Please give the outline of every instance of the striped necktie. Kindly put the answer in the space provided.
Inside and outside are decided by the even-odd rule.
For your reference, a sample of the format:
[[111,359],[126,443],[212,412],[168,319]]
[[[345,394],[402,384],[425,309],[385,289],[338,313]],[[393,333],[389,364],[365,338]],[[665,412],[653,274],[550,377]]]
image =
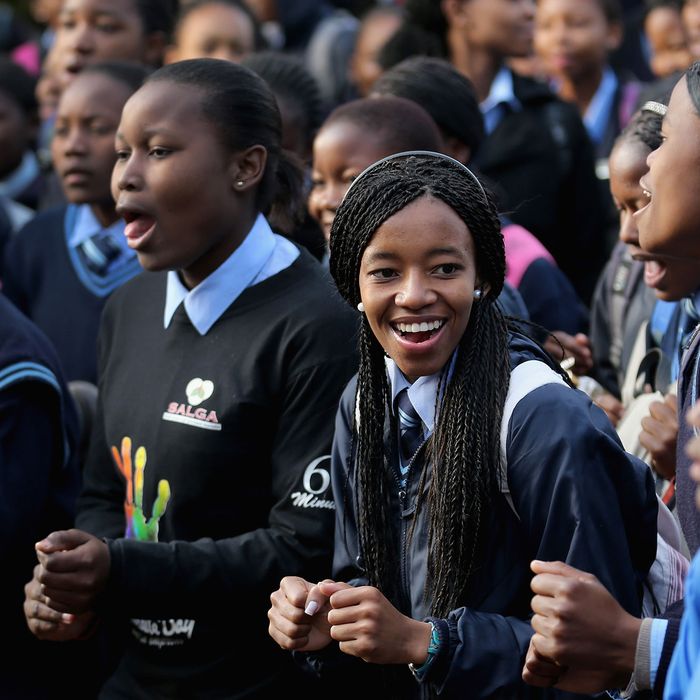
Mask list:
[[82,261],[89,270],[100,277],[104,277],[107,273],[110,267],[122,254],[122,248],[113,240],[112,235],[104,231],[100,231],[84,241],[77,248],[77,252]]
[[399,420],[399,438],[402,461],[402,473],[406,472],[411,459],[414,455],[423,441],[423,425],[420,417],[413,406],[408,395],[408,389],[403,389],[399,394],[397,398],[397,412]]

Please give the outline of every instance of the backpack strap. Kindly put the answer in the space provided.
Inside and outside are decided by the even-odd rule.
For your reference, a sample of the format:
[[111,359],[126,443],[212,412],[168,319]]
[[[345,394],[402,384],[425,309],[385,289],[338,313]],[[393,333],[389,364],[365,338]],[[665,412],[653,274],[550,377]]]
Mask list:
[[560,384],[570,388],[562,376],[547,364],[539,360],[528,360],[518,365],[511,371],[509,387],[503,410],[500,435],[501,459],[499,482],[500,490],[518,519],[519,517],[509,490],[507,479],[507,443],[511,417],[515,408],[520,401],[532,391],[547,384]]

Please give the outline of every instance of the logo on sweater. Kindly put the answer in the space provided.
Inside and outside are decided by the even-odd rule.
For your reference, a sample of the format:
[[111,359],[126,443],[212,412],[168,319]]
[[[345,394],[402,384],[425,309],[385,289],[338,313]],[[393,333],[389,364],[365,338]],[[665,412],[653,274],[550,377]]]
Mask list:
[[303,490],[293,492],[291,495],[292,504],[296,507],[303,508],[318,508],[331,510],[335,508],[334,500],[323,497],[329,495],[329,488],[331,484],[331,477],[328,470],[319,465],[330,461],[331,455],[324,455],[314,460],[307,466],[302,479]]
[[187,403],[171,402],[162,416],[163,420],[174,422],[209,430],[220,431],[222,427],[214,410],[210,410],[200,405],[209,399],[213,395],[215,387],[212,381],[196,377],[187,384],[185,391],[187,398]]
[[187,384],[186,393],[189,403],[194,406],[197,406],[205,401],[212,396],[214,389],[214,385],[212,381],[199,378],[194,378]]

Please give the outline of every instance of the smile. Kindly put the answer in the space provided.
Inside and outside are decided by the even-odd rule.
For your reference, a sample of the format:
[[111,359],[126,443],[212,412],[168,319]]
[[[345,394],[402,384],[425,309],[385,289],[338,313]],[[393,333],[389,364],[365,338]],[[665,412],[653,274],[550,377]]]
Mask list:
[[398,322],[394,322],[390,324],[395,333],[402,339],[411,343],[422,343],[431,339],[438,333],[445,323],[445,319],[438,319],[438,320],[408,323]]

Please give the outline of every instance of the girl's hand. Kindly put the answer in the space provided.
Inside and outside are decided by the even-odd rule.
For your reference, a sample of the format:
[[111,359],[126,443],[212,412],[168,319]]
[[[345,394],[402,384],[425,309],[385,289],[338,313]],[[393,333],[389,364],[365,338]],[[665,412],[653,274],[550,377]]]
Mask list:
[[23,607],[27,624],[30,630],[38,639],[53,641],[65,641],[86,638],[94,628],[97,618],[93,612],[88,612],[81,615],[75,615],[57,612],[48,605],[49,600],[41,591],[41,585],[37,577],[41,570],[41,566],[37,565],[34,570],[34,577],[25,586],[25,599]]
[[642,419],[642,430],[639,437],[640,444],[649,451],[652,459],[652,465],[656,473],[669,480],[675,476],[676,466],[676,445],[678,433],[678,418],[677,399],[675,395],[669,393],[663,401],[653,401],[649,407],[649,415]]
[[110,556],[107,544],[88,533],[75,529],[55,532],[35,545],[40,565],[35,577],[41,585],[41,593],[48,598],[50,607],[61,613],[79,614],[91,611],[95,606],[97,598],[107,584],[110,570]]
[[[270,595],[272,605],[268,613],[270,635],[284,650],[317,651],[327,646],[332,641],[327,615],[330,608],[328,597],[320,591],[321,584],[315,585],[299,577],[284,577],[280,583],[280,588]],[[336,585],[330,580],[325,583]]]
[[330,627],[330,636],[339,642],[340,650],[350,655],[359,657],[368,662],[382,664],[404,664],[413,663],[418,666],[426,661],[431,634],[431,626],[427,623],[415,620],[400,613],[377,588],[369,586],[355,587],[344,584],[322,582],[319,586],[320,591],[329,596],[331,609],[327,616]]

